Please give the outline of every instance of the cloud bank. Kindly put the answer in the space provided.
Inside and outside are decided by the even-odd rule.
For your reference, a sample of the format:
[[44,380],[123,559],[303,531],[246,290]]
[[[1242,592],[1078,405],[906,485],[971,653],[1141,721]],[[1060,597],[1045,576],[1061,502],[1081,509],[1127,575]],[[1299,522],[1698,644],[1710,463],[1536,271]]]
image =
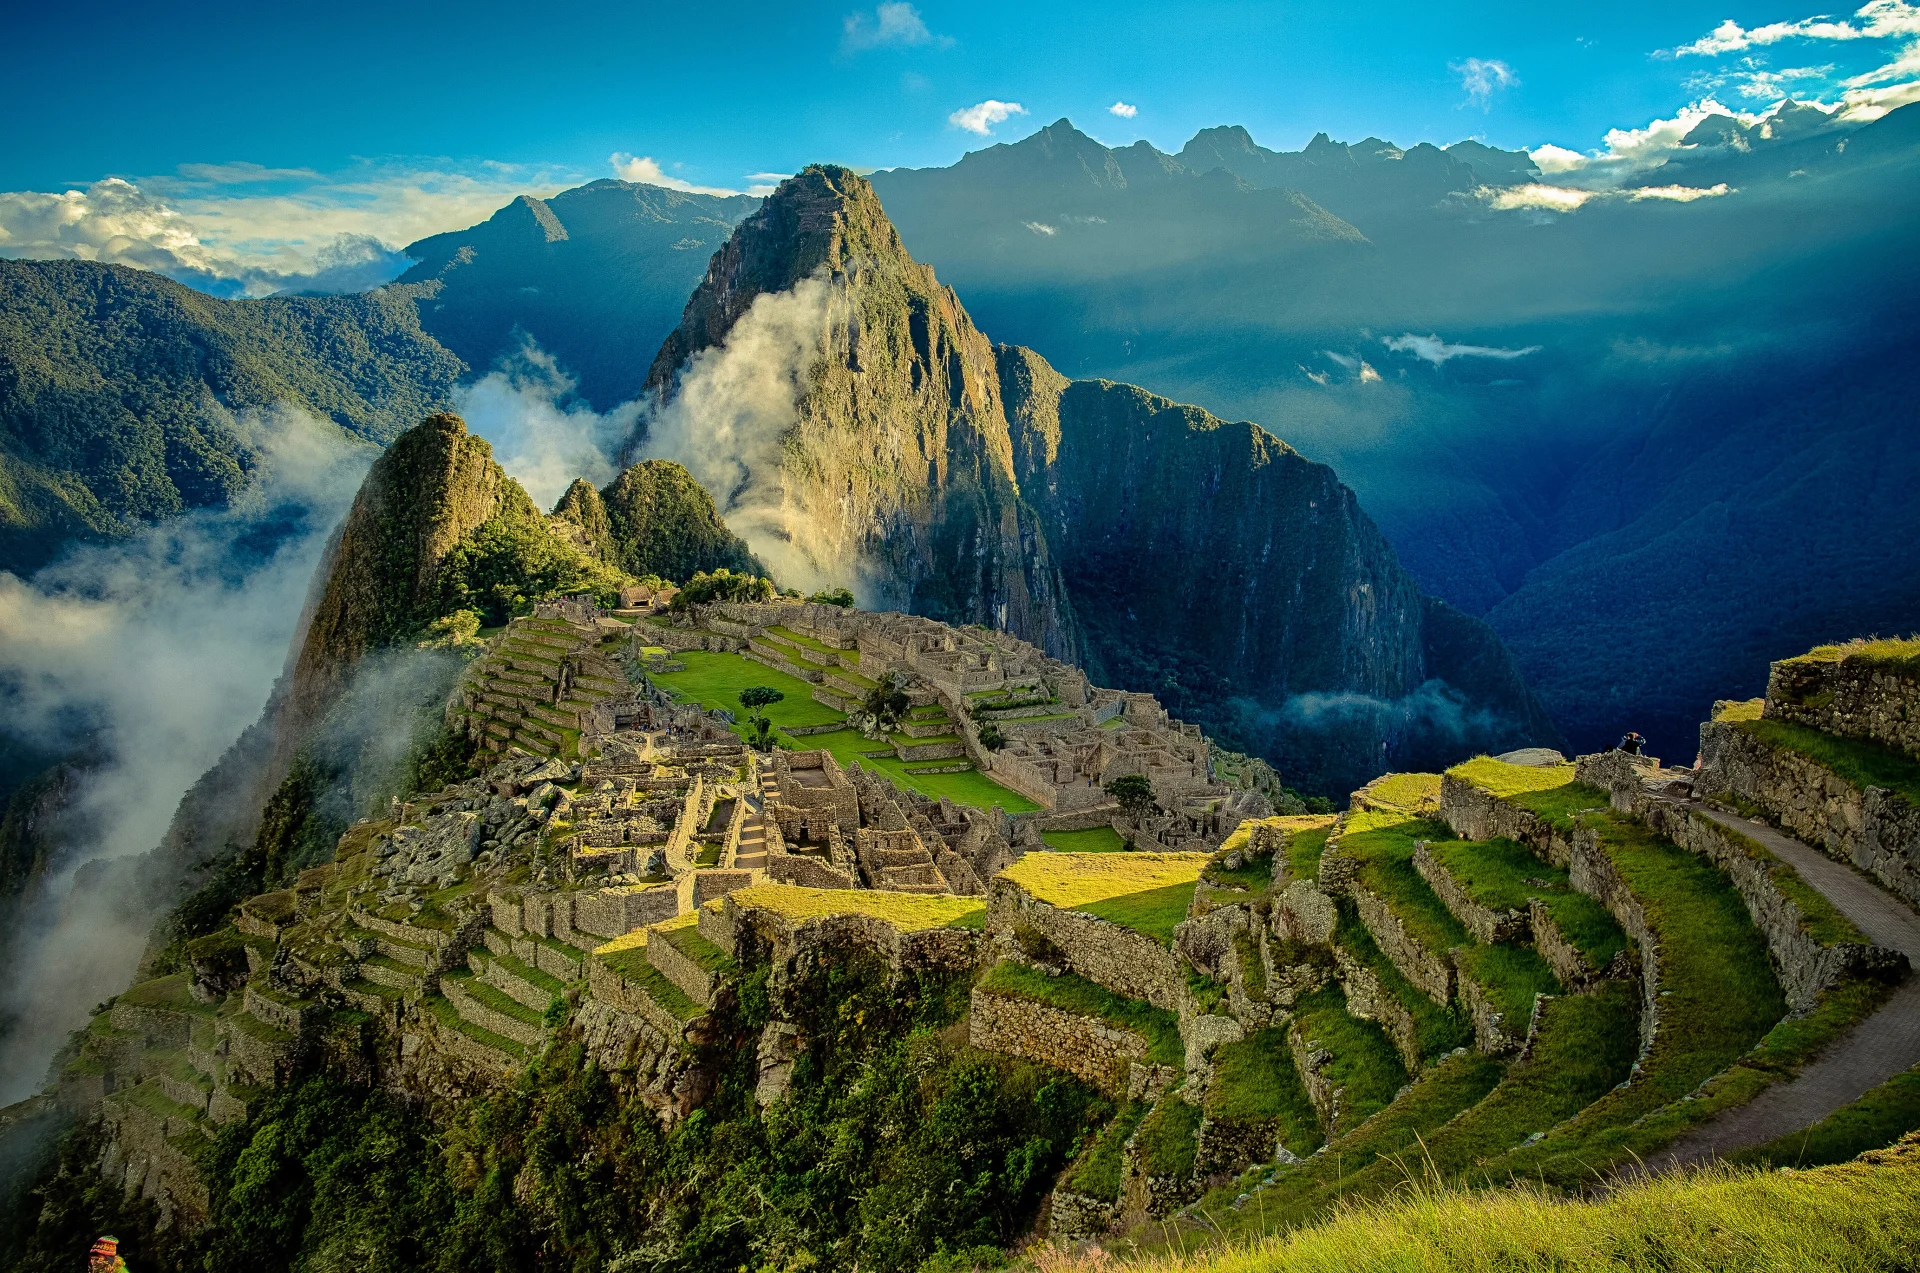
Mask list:
[[68,191],[0,191],[0,257],[91,260],[153,270],[199,290],[224,297],[254,297],[287,291],[352,292],[389,282],[410,264],[399,249],[414,240],[481,222],[519,193],[550,194],[585,179],[578,173],[485,163],[468,171],[396,160],[369,162],[332,174],[243,163],[183,165],[176,173],[128,180],[114,176]]
[[19,1099],[36,1087],[54,1050],[95,1004],[127,983],[162,900],[75,882],[116,878],[113,872],[80,870],[88,860],[127,861],[158,846],[182,795],[260,713],[284,660],[324,542],[352,499],[373,453],[326,425],[284,410],[225,423],[249,442],[258,459],[257,477],[233,508],[186,513],[122,542],[80,548],[27,580],[0,572],[0,717],[12,733],[63,753],[86,741],[95,757],[73,804],[55,820],[56,854],[38,891],[18,903],[7,926],[9,976],[0,985],[0,1020],[17,1026],[0,1036],[0,1105]]
[[629,402],[602,414],[570,398],[576,383],[530,338],[519,350],[480,380],[456,391],[456,408],[472,431],[491,443],[496,459],[544,511],[552,508],[575,478],[583,478],[600,488],[615,477],[614,456],[640,416],[639,404]]
[[746,541],[782,584],[810,590],[848,578],[845,569],[816,539],[812,521],[789,504],[781,479],[782,437],[797,420],[798,404],[820,356],[835,289],[826,279],[817,277],[804,280],[789,292],[761,294],[731,330],[724,344],[700,351],[683,371],[672,399],[646,421],[645,455],[680,462],[712,495],[729,528]]
[[1542,347],[1535,345],[1514,349],[1464,344],[1451,344],[1434,335],[1423,336],[1408,333],[1401,336],[1382,338],[1382,342],[1390,351],[1411,353],[1419,359],[1438,367],[1455,358],[1472,357],[1512,360],[1537,352]]

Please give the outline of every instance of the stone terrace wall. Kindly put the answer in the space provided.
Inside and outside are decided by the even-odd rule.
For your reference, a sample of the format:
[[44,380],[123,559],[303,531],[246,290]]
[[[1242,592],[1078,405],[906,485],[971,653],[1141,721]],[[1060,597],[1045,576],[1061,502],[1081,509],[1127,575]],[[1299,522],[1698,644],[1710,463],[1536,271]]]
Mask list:
[[[1798,1012],[1811,1008],[1821,992],[1853,973],[1879,968],[1891,971],[1902,956],[1870,945],[1842,942],[1827,947],[1803,931],[1804,917],[1799,907],[1782,892],[1770,875],[1778,861],[1771,853],[1696,810],[1652,796],[1638,782],[1610,783],[1614,805],[1693,853],[1705,857],[1729,875],[1755,925],[1765,937],[1774,968],[1790,1005]],[[1582,780],[1590,780],[1583,769]]]
[[978,1049],[1028,1058],[1065,1070],[1115,1096],[1124,1098],[1129,1091],[1132,1068],[1147,1057],[1149,1045],[1144,1036],[1094,1017],[1084,1016],[1015,996],[997,994],[978,988],[973,991],[968,1043]]
[[1555,866],[1566,867],[1569,860],[1569,844],[1562,838],[1555,836],[1549,824],[1535,814],[1505,802],[1468,782],[1442,775],[1439,816],[1462,839],[1481,841],[1496,838],[1507,838],[1523,844],[1538,856]]
[[1416,842],[1413,859],[1416,871],[1429,885],[1450,911],[1483,943],[1526,941],[1530,938],[1530,915],[1527,909],[1495,911],[1474,901],[1433,856],[1430,845],[1425,841]]
[[1701,767],[1694,789],[1708,797],[1728,795],[1756,804],[1791,834],[1863,870],[1910,903],[1920,904],[1920,811],[1893,793],[1877,788],[1861,790],[1816,763],[1787,749],[1770,747],[1732,722],[1710,720],[1701,726]]
[[1185,975],[1175,954],[1140,932],[1076,911],[1058,909],[1035,899],[1009,880],[996,879],[989,887],[987,928],[996,934],[1011,935],[1020,927],[1032,928],[1063,951],[1072,970],[1120,995],[1146,1001],[1158,1008],[1179,1012],[1187,994]]
[[1831,734],[1873,741],[1920,759],[1920,676],[1855,660],[1824,662],[1789,660],[1772,664],[1766,695],[1765,717],[1795,722]]

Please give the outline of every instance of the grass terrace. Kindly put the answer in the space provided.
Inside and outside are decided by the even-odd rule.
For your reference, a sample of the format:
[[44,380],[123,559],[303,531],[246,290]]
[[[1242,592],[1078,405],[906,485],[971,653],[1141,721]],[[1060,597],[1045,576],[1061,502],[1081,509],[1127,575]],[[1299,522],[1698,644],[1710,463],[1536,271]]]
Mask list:
[[1278,1121],[1281,1141],[1295,1155],[1305,1157],[1324,1143],[1323,1133],[1294,1063],[1283,1025],[1254,1032],[1243,1040],[1218,1047],[1213,1056],[1214,1071],[1203,1109],[1210,1120],[1255,1124]]
[[1144,933],[1163,945],[1170,945],[1173,927],[1186,918],[1196,884],[1211,855],[1202,853],[1137,852],[1124,854],[1029,854],[1003,871],[999,877],[1014,883],[1037,900],[1057,908],[1076,910]]
[[857,650],[843,650],[829,646],[814,638],[802,635],[782,625],[772,625],[766,631],[787,642],[798,645],[824,656],[823,662],[832,663],[843,657],[856,664],[861,660]]
[[1416,815],[1431,813],[1438,807],[1440,776],[1436,774],[1418,773],[1396,773],[1384,776],[1368,790],[1365,798],[1367,806],[1384,811],[1396,811]]
[[728,894],[739,907],[768,910],[794,923],[832,915],[860,915],[882,920],[905,933],[940,928],[979,928],[985,916],[985,903],[981,899],[937,894],[911,894],[880,890],[854,889],[820,889],[775,883],[750,886]]
[[1572,889],[1567,870],[1547,865],[1519,843],[1502,838],[1488,841],[1450,840],[1431,844],[1434,858],[1476,903],[1494,910],[1524,909],[1530,899],[1539,899],[1568,941],[1576,948],[1593,968],[1603,968],[1628,944],[1625,932],[1597,900]]
[[1458,971],[1482,987],[1493,1010],[1502,1014],[1504,1030],[1513,1035],[1523,1035],[1532,1014],[1536,995],[1560,995],[1563,989],[1547,963],[1533,948],[1514,944],[1473,944],[1458,951],[1456,957]]
[[1124,1146],[1150,1107],[1145,1101],[1128,1103],[1119,1110],[1070,1170],[1065,1184],[1068,1190],[1111,1203],[1119,1200]]
[[453,1004],[438,994],[426,997],[423,1002],[440,1026],[451,1029],[520,1061],[526,1061],[528,1051],[523,1045],[499,1035],[461,1017]]
[[1339,905],[1334,941],[1376,976],[1382,987],[1409,1015],[1413,1021],[1416,1048],[1421,1058],[1429,1060],[1473,1041],[1473,1027],[1463,1013],[1452,1007],[1442,1007],[1410,981],[1379,948],[1371,933],[1360,920],[1351,902],[1343,899]]
[[1447,775],[1468,783],[1503,799],[1529,792],[1545,791],[1563,787],[1572,782],[1575,768],[1572,764],[1553,766],[1527,766],[1511,764],[1483,755],[1449,769]]
[[1101,853],[1128,851],[1128,842],[1108,825],[1075,831],[1042,831],[1042,839],[1050,849],[1063,853]]
[[740,691],[757,686],[767,686],[781,691],[786,697],[762,710],[776,727],[794,726],[803,727],[839,723],[845,715],[812,699],[813,684],[732,653],[690,650],[677,656],[686,664],[685,671],[650,673],[650,679],[686,701],[695,702],[708,709],[725,709],[744,722],[745,714],[738,701]]
[[1197,1148],[1196,1138],[1202,1118],[1201,1110],[1179,1095],[1171,1093],[1157,1103],[1135,1133],[1134,1147],[1142,1168],[1149,1176],[1186,1177],[1193,1169]]
[[1339,843],[1340,852],[1359,860],[1358,883],[1385,900],[1410,933],[1435,955],[1472,941],[1472,936],[1413,867],[1415,841],[1439,841],[1451,838],[1451,831],[1442,823],[1397,812],[1351,812]]
[[738,966],[727,952],[699,933],[697,926],[697,913],[689,912],[653,926],[655,939],[669,945],[705,971],[718,975],[732,973]]
[[1332,1055],[1324,1075],[1331,1086],[1343,1090],[1342,1126],[1335,1131],[1351,1129],[1392,1103],[1409,1077],[1394,1046],[1378,1024],[1356,1018],[1347,1012],[1345,996],[1336,983],[1301,998],[1295,1006],[1295,1021],[1310,1048],[1326,1048]]
[[1906,638],[1862,638],[1844,643],[1818,646],[1804,654],[1782,661],[1789,663],[1857,662],[1907,672],[1920,673],[1920,635]]
[[645,941],[610,949],[612,943],[597,949],[593,957],[626,981],[639,987],[658,1005],[683,1024],[701,1015],[702,1009],[674,983],[656,969],[647,958]]
[[1148,1043],[1147,1061],[1157,1065],[1182,1066],[1186,1057],[1175,1014],[1134,999],[1122,997],[1073,972],[1051,977],[1023,964],[1003,960],[977,984],[987,992],[1025,999],[1080,1016],[1099,1018],[1115,1026],[1141,1035]]

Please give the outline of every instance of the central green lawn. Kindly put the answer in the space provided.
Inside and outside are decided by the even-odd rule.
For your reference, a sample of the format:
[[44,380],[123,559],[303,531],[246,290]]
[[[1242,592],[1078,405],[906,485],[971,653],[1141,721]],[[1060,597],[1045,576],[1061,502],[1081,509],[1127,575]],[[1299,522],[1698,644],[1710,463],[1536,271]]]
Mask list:
[[[845,714],[811,699],[812,684],[734,654],[690,650],[679,656],[686,664],[685,671],[651,674],[654,681],[683,699],[733,712],[738,721],[735,732],[747,736],[746,715],[736,698],[742,689],[765,685],[785,693],[786,698],[764,710],[776,727],[809,727],[843,722]],[[779,732],[796,750],[828,749],[843,766],[858,762],[871,771],[881,772],[898,786],[984,810],[997,805],[1010,813],[1033,812],[1042,806],[976,771],[936,774],[913,772],[894,756],[868,757],[862,753],[881,750],[887,744],[869,740],[850,728],[819,734],[793,735]],[[938,742],[942,739],[906,740],[909,744]]]
[[1042,831],[1042,839],[1050,848],[1060,852],[1110,852],[1125,851],[1128,847],[1126,840],[1109,826],[1102,826],[1074,831]]

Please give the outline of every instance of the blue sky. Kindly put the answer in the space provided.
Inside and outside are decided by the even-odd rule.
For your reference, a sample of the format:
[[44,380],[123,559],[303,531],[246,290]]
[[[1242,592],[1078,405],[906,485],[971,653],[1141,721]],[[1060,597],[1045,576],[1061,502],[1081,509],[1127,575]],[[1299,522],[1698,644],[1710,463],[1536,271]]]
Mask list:
[[[1108,144],[1144,139],[1174,151],[1199,127],[1238,122],[1271,147],[1294,150],[1320,129],[1346,141],[1372,133],[1403,144],[1477,137],[1503,147],[1601,149],[1610,130],[1642,129],[1706,97],[1757,112],[1782,95],[1884,101],[1920,91],[1920,10],[1898,0],[1841,8],[1825,23],[1811,7],[1716,0],[1586,6],[1525,4],[828,4],[598,5],[518,2],[450,5],[92,5],[83,16],[46,4],[14,14],[1,92],[0,191],[68,192],[114,177],[188,220],[188,238],[267,262],[289,242],[305,262],[340,233],[394,244],[467,222],[517,189],[553,188],[615,173],[741,191],[816,159],[869,167],[946,164],[990,141],[1015,139],[1063,115]],[[35,226],[0,208],[0,253],[35,254]],[[124,237],[151,244],[164,232],[133,219]]]

